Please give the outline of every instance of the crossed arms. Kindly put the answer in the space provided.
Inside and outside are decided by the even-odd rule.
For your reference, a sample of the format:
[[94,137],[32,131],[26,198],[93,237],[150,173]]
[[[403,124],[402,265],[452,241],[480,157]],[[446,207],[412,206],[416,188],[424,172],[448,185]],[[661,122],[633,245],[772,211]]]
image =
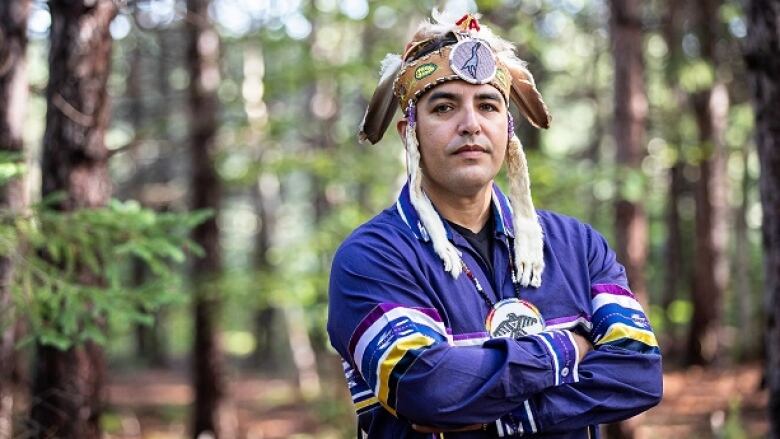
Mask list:
[[331,312],[328,329],[334,346],[355,371],[355,386],[364,386],[370,397],[360,401],[364,409],[376,405],[420,428],[438,431],[471,428],[494,422],[501,435],[544,432],[550,433],[575,431],[586,426],[628,418],[658,403],[662,392],[661,359],[654,336],[641,307],[627,288],[623,272],[599,235],[587,228],[591,236],[589,263],[591,275],[591,313],[587,335],[592,351],[584,353],[582,340],[570,330],[547,331],[518,339],[493,339],[476,346],[457,346],[437,310],[420,290],[419,279],[410,273],[409,261],[394,250],[396,243],[379,239],[369,244],[358,242],[342,247],[335,259],[331,279]]

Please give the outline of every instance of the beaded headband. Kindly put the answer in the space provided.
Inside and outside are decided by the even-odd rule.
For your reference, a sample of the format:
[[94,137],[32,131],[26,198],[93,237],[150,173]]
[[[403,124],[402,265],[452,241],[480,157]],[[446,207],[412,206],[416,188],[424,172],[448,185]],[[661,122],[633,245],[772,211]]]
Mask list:
[[460,79],[473,84],[491,84],[500,91],[508,102],[510,90],[509,70],[496,58],[488,43],[476,38],[465,37],[454,45],[447,46],[425,55],[405,65],[399,72],[394,84],[394,93],[402,107],[406,105],[410,99],[416,101],[426,91],[443,82],[453,80]]
[[[359,140],[375,144],[381,139],[390,123],[397,108],[406,108],[410,101],[415,102],[426,91],[443,82],[454,80],[462,80],[475,84],[491,84],[500,91],[507,101],[512,101],[531,124],[538,128],[548,128],[551,118],[541,95],[536,88],[533,77],[524,64],[515,54],[513,45],[492,33],[489,28],[481,26],[474,15],[466,14],[452,25],[435,22],[424,22],[406,47],[403,56],[389,54],[382,62],[380,81],[370,101],[360,127]],[[441,47],[425,50],[437,42]]]

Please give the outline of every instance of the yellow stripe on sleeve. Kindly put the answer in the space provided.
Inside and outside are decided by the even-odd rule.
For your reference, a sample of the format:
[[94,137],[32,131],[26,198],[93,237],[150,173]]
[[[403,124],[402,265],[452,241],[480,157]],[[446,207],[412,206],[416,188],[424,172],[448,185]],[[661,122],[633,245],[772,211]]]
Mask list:
[[389,393],[389,379],[393,369],[397,364],[409,350],[418,349],[432,345],[435,341],[433,338],[417,333],[399,340],[389,349],[387,354],[383,361],[379,364],[378,371],[378,399],[389,412],[395,416],[397,412],[387,404],[387,400]]
[[617,340],[623,338],[628,338],[639,341],[651,347],[659,347],[655,335],[651,332],[642,330],[620,323],[612,324],[604,337],[595,344],[599,345]]
[[379,401],[376,397],[372,397],[365,400],[358,402],[354,404],[355,410],[356,411],[358,411],[366,407],[379,402]]

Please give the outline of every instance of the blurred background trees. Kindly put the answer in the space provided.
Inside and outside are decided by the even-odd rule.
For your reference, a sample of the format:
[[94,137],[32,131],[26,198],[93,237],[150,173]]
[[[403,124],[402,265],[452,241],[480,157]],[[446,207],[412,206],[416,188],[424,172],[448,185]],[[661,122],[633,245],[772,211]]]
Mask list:
[[[13,0],[0,3],[0,206],[0,438],[41,434],[53,417],[42,413],[84,413],[107,437],[196,437],[205,431],[217,437],[353,437],[352,416],[338,361],[324,334],[330,257],[350,231],[393,202],[404,178],[401,141],[391,132],[377,148],[358,145],[354,134],[385,53],[400,51],[414,24],[445,3],[479,12],[516,46],[520,57],[527,60],[554,117],[551,129],[541,132],[520,121],[517,127],[528,153],[536,205],[588,221],[607,236],[647,306],[670,369],[665,405],[632,424],[613,430],[609,435],[759,437],[768,431],[767,394],[758,388],[764,354],[776,361],[777,330],[766,312],[777,308],[776,261],[777,233],[761,203],[777,212],[771,175],[777,168],[776,85],[776,30],[763,13],[778,2],[724,0],[623,2],[598,0],[372,1],[135,0],[130,2]],[[91,381],[93,396],[76,396]],[[56,375],[79,383],[54,383]],[[777,394],[777,374],[767,380]],[[705,388],[710,376],[722,387]],[[94,368],[106,361],[106,375]]]
[[[102,0],[90,6],[62,1],[49,2],[51,17],[49,57],[49,78],[46,90],[47,113],[41,158],[41,197],[61,195],[59,200],[51,205],[53,209],[63,211],[104,207],[112,194],[108,166],[109,153],[104,141],[110,113],[106,84],[111,71],[110,62],[113,41],[109,32],[109,25],[117,12],[116,5],[109,0]],[[41,436],[82,437],[86,439],[100,438],[100,418],[102,414],[102,388],[106,372],[102,348],[93,340],[73,344],[66,348],[41,341],[36,345],[34,379],[32,386],[32,400],[45,402],[31,407],[31,421]],[[101,273],[86,266],[86,258],[75,258],[75,275],[84,285],[97,286],[103,282]],[[40,309],[43,320],[50,320],[57,307]],[[66,289],[54,288],[54,294],[71,295]],[[62,296],[61,301],[73,300]],[[104,317],[96,314],[97,321]],[[92,304],[82,303],[86,308]]]
[[780,348],[780,263],[780,190],[780,140],[780,63],[777,58],[780,53],[780,3],[756,0],[748,3],[746,12],[749,25],[749,32],[745,46],[745,58],[752,98],[756,114],[755,140],[761,165],[760,184],[760,195],[765,212],[762,229],[763,233],[764,263],[766,280],[764,289],[767,307],[766,312],[767,325],[766,332],[766,380],[769,393],[769,405],[768,414],[771,423],[768,437],[780,438]]
[[[23,171],[24,153],[23,125],[26,114],[28,88],[26,66],[27,22],[31,1],[21,1],[16,3],[6,2],[0,5],[0,40],[2,44],[0,52],[3,67],[0,71],[0,152],[4,166],[10,169],[0,181],[0,210],[6,215],[13,216],[22,214],[27,203],[25,180],[21,176]],[[3,255],[0,259],[0,328],[0,378],[0,437],[10,437],[12,433],[14,402],[13,389],[16,365],[15,341],[17,334],[17,314],[14,310],[11,284],[14,270],[13,258]]]

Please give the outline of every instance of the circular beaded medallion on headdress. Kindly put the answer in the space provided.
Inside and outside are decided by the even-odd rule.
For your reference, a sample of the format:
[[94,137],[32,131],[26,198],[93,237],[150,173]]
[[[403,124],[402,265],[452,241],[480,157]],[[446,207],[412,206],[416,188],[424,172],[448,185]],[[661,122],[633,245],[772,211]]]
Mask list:
[[492,81],[496,73],[496,64],[495,55],[486,42],[479,39],[471,38],[467,38],[457,43],[452,49],[450,53],[450,67],[460,78],[467,82],[474,84],[485,84]]

